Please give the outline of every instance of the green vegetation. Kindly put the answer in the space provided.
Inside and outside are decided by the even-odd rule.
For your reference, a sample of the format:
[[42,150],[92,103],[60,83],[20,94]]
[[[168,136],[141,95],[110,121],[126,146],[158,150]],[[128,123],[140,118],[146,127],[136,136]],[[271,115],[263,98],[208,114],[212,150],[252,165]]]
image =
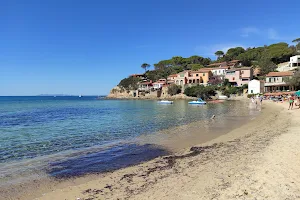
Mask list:
[[219,60],[219,58],[224,56],[224,52],[219,50],[220,51],[216,51],[215,54],[218,58]]
[[300,90],[300,71],[297,71],[291,79],[285,79],[284,81],[291,85],[292,86],[294,86],[296,90]]
[[130,75],[130,77],[122,79],[118,85],[118,86],[126,89],[127,90],[136,90],[138,87],[137,83],[142,79],[135,77],[131,77]]
[[[219,88],[220,91],[222,91],[222,94],[226,96],[230,97],[231,94],[236,94],[241,95],[243,93],[244,89],[248,88],[248,84],[245,84],[241,87],[234,87],[229,84],[231,83],[227,84],[224,83],[224,86]],[[225,80],[227,80],[226,78]]]
[[222,51],[216,51],[215,54],[218,57],[217,60],[213,61],[209,58],[202,57],[196,55],[186,58],[179,56],[175,56],[170,59],[166,60],[162,60],[155,64],[154,65],[154,70],[148,71],[146,70],[151,66],[145,62],[141,67],[147,72],[145,74],[147,78],[157,82],[158,79],[165,78],[165,79],[171,74],[175,74],[181,72],[185,70],[198,70],[214,62],[228,62],[232,60],[240,60],[243,66],[247,66],[260,67],[263,75],[275,70],[276,64],[289,61],[289,58],[297,53],[297,45],[300,50],[300,38],[299,38],[292,41],[298,44],[295,46],[290,46],[286,43],[283,42],[261,47],[256,47],[244,49],[243,47],[239,47],[231,48],[225,53]]
[[170,85],[168,88],[168,94],[172,96],[180,93],[181,91],[181,86],[180,86],[173,84],[174,85]]
[[251,98],[255,96],[255,94],[249,94],[248,93],[247,98]]
[[149,64],[145,63],[144,62],[141,66],[141,69],[142,67],[145,71],[145,73],[150,66]]
[[300,38],[296,38],[298,39],[295,39],[291,42],[296,43],[295,49],[298,54],[298,50],[300,50]]
[[216,87],[214,86],[206,86],[206,87],[202,85],[198,85],[196,86],[192,86],[185,89],[184,94],[188,96],[201,98],[203,99],[207,99],[211,96],[214,96],[216,93]]
[[[224,56],[219,58],[217,61],[220,62],[228,61],[238,59],[236,60],[241,60],[243,65],[246,66],[250,66],[255,64],[255,62],[259,62],[261,59],[265,59],[266,57],[272,62],[276,64],[289,61],[290,57],[296,54],[296,49],[292,46],[290,46],[286,43],[280,42],[282,43],[279,43],[273,44],[269,46],[259,47],[249,48],[245,50],[245,49],[241,47],[237,47],[229,49]],[[297,42],[297,40],[294,41]]]

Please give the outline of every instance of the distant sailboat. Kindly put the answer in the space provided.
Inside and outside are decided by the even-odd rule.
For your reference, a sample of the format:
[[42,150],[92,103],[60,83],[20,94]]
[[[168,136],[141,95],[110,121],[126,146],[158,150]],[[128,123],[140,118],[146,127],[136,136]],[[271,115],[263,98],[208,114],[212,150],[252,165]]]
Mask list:
[[83,95],[79,95],[79,98],[83,97],[81,96]]

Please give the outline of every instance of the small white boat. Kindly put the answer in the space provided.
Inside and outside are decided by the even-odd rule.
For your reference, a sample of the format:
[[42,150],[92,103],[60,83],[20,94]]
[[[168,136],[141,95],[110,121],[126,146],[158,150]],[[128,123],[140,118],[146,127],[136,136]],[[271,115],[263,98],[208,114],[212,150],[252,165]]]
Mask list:
[[160,104],[173,104],[173,101],[163,100],[157,102]]
[[201,105],[199,104],[203,105],[207,103],[200,98],[196,101],[191,101],[187,103],[190,104],[196,104]]
[[227,100],[229,98],[227,96],[223,95],[219,95],[218,98],[220,100]]

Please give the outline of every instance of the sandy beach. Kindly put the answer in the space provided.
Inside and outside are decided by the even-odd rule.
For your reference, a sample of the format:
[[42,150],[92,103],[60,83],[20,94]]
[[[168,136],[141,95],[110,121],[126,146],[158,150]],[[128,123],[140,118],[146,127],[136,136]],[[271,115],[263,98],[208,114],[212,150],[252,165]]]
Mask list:
[[[286,103],[264,102],[262,113],[258,117],[246,124],[224,135],[203,144],[195,146],[170,156],[160,157],[142,164],[108,173],[96,175],[92,177],[84,177],[70,180],[68,184],[62,183],[55,186],[45,186],[38,184],[37,189],[18,197],[18,199],[38,199],[42,200],[65,199],[71,200],[114,199],[211,199],[300,199],[300,126],[298,122],[300,118],[300,110],[296,109],[288,111]],[[2,198],[9,199],[8,197],[2,196]]]

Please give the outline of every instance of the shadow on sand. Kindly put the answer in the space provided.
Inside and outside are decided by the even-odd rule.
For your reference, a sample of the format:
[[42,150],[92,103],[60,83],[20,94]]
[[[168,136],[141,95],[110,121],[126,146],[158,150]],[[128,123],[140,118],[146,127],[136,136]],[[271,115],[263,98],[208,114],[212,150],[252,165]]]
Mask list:
[[67,159],[62,161],[50,163],[47,171],[50,176],[58,179],[65,178],[69,178],[77,176],[82,176],[87,174],[107,172],[123,168],[141,163],[150,160],[159,156],[164,156],[169,154],[169,152],[161,147],[155,145],[147,144],[143,145],[133,144],[122,145],[113,147],[100,152],[87,154],[74,158]]

